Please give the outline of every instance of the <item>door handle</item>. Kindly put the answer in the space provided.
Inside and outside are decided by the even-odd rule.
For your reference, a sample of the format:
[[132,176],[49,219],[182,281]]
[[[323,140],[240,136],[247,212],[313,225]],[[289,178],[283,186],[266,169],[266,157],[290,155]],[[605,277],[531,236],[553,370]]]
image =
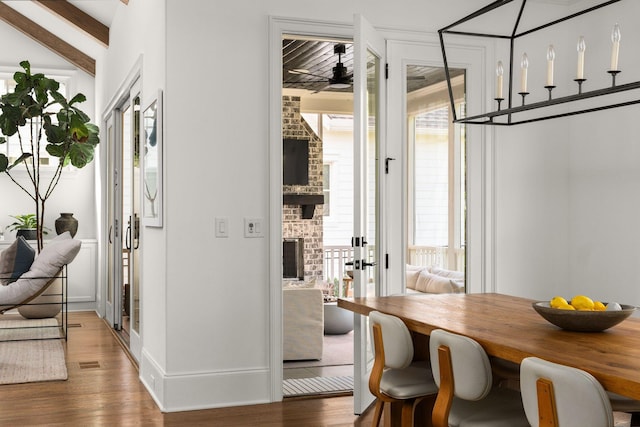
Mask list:
[[139,237],[140,231],[140,220],[137,214],[134,214],[134,233],[133,231],[134,237],[134,249],[138,249],[139,247],[140,241]]
[[129,222],[125,236],[125,246],[127,250],[131,250],[131,225]]
[[366,267],[372,267],[378,265],[376,264],[378,263],[374,262],[369,263],[364,260],[363,259],[361,265],[362,263],[363,270]]
[[109,244],[111,244],[113,243],[112,238],[113,227],[112,224],[109,228],[108,235],[108,240]]

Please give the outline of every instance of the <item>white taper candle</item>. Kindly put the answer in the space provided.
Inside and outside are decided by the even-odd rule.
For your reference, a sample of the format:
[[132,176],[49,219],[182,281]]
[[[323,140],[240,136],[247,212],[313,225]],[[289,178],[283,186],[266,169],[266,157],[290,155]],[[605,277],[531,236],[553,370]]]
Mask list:
[[555,51],[553,45],[549,45],[547,52],[547,73],[546,86],[554,86],[554,69]]
[[585,54],[586,46],[584,36],[580,36],[579,41],[577,45],[578,56],[577,71],[576,79],[580,80],[584,79]]
[[528,68],[529,64],[528,57],[526,53],[524,53],[522,57],[521,64],[521,93],[527,93],[527,86]]
[[610,69],[612,71],[618,71],[618,64],[620,44],[621,35],[620,28],[619,24],[615,24],[613,28],[611,36],[612,42],[611,62]]
[[504,69],[502,61],[498,61],[496,69],[497,80],[496,83],[496,98],[499,99],[503,99],[503,81]]

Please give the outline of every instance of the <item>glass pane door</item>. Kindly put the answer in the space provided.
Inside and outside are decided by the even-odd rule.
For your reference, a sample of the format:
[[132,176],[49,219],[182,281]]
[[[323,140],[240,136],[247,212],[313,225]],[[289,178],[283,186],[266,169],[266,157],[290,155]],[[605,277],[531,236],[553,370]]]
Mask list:
[[133,356],[138,360],[140,353],[139,290],[140,210],[140,106],[139,85],[135,84],[131,89],[129,95],[113,112],[112,124],[108,125],[109,158],[108,162],[110,172],[109,176],[108,213],[109,226],[108,233],[109,238],[107,283],[106,312],[109,322],[119,333],[120,338],[129,348]]
[[119,327],[120,317],[115,315],[120,311],[119,301],[115,291],[121,286],[120,268],[121,256],[121,233],[119,229],[119,215],[115,215],[119,209],[120,199],[120,183],[119,179],[120,163],[118,160],[120,148],[116,143],[116,122],[115,118],[116,114],[112,114],[107,121],[107,149],[108,153],[107,164],[107,223],[108,227],[107,234],[108,243],[107,252],[107,269],[105,317],[111,327]]
[[[384,101],[384,82],[382,68],[384,61],[385,42],[365,19],[356,14],[356,34],[354,46],[354,195],[354,287],[355,297],[374,296],[380,293],[380,277],[377,266],[380,259],[380,242],[378,230],[379,212],[379,167],[378,162],[383,132],[384,116],[381,112]],[[368,389],[368,378],[373,361],[373,357],[369,334],[368,317],[355,314],[354,325],[354,409],[357,414],[362,413],[374,400]]]

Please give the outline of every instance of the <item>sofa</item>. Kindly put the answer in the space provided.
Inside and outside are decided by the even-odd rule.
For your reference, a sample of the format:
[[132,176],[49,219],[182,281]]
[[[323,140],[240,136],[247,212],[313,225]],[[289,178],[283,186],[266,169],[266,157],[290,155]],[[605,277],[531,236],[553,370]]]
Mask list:
[[283,291],[283,360],[321,360],[323,353],[324,319],[323,293],[321,288],[298,286],[284,286]]
[[406,265],[406,289],[407,293],[464,293],[465,289],[465,276],[464,272],[448,270],[433,266],[424,266]]

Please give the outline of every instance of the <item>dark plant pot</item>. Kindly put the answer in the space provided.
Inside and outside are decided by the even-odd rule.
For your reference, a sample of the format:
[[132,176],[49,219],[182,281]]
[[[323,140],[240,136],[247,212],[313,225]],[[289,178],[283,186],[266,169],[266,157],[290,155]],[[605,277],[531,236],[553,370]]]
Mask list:
[[73,213],[61,213],[59,218],[55,220],[55,228],[58,235],[61,234],[68,230],[73,238],[77,232],[78,226],[78,220],[73,217]]
[[37,230],[35,229],[18,229],[16,233],[16,237],[21,236],[22,236],[27,240],[37,240]]

